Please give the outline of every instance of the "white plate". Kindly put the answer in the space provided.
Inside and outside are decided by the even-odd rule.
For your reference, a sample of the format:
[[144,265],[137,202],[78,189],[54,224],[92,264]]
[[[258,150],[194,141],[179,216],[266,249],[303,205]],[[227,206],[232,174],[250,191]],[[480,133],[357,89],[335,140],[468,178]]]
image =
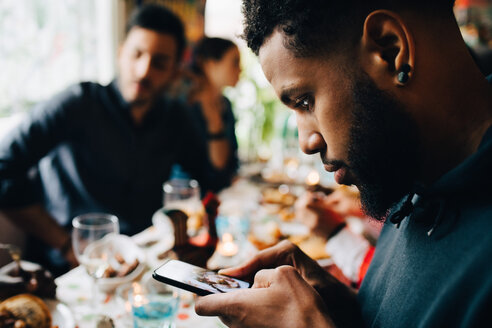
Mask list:
[[[95,251],[96,247],[105,247],[109,243],[114,250],[118,250],[124,258],[125,262],[131,263],[136,259],[138,259],[139,265],[130,273],[123,277],[101,278],[97,280],[98,287],[102,292],[111,293],[120,285],[130,282],[138,278],[146,268],[146,258],[145,254],[128,235],[108,235],[100,242],[103,242],[93,248]],[[116,262],[113,267],[117,268],[117,264],[116,259],[111,259],[111,261]]]
[[70,309],[64,304],[56,300],[48,299],[43,300],[51,311],[52,319],[52,326],[57,326],[61,328],[75,328],[76,324],[72,313]]

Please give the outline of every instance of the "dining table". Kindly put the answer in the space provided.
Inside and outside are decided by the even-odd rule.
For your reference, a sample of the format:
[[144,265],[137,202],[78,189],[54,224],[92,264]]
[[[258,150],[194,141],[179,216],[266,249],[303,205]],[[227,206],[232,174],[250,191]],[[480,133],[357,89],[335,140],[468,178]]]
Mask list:
[[[92,293],[94,280],[88,275],[84,267],[79,266],[55,279],[57,287],[56,295],[57,301],[69,308],[73,318],[68,326],[59,326],[65,328],[91,328],[98,327],[95,323],[102,314],[112,319],[115,327],[133,327],[133,321],[131,309],[117,292],[102,293],[102,297],[97,306],[97,315],[80,311],[81,305],[90,301]],[[240,178],[230,187],[217,194],[221,204],[219,208],[219,217],[230,217],[237,216],[247,218],[256,210],[256,216],[262,196],[262,190],[263,186],[250,179]],[[173,232],[163,232],[154,224],[143,231],[131,237],[134,242],[139,246],[145,255],[146,272],[150,272],[156,269],[162,262],[156,259],[156,254],[172,248],[173,240],[167,233],[171,234]],[[175,321],[175,328],[184,328],[193,327],[210,328],[225,327],[218,317],[206,317],[198,316],[194,310],[195,295],[186,291],[180,291],[180,302]],[[233,256],[223,256],[216,251],[209,260],[207,266],[211,269],[234,266],[239,264],[254,256],[259,251],[257,246],[250,242],[248,238],[244,238],[237,253]],[[300,234],[308,234],[308,229],[300,223],[286,223],[283,227],[288,235],[294,231]],[[261,219],[262,224],[266,221]]]
[[[65,274],[55,279],[57,287],[56,295],[57,301],[67,306],[70,310],[70,314],[73,318],[62,318],[57,320],[60,322],[65,322],[72,327],[60,325],[60,328],[92,328],[96,327],[97,322],[101,320],[103,316],[111,318],[115,327],[119,328],[134,327],[131,307],[126,304],[127,300],[123,299],[114,291],[106,293],[99,291],[102,295],[98,301],[97,308],[97,313],[87,313],[87,311],[83,311],[85,304],[89,303],[93,292],[93,278],[89,276],[83,266],[78,266]],[[176,328],[186,328],[197,327],[210,328],[225,327],[217,317],[201,317],[196,314],[194,310],[194,294],[183,290],[180,293],[180,299],[179,308],[176,316],[175,323]],[[151,227],[138,235],[134,236],[135,239],[144,238],[153,234],[154,228]],[[146,272],[150,272],[155,268],[146,262]]]
[[[70,310],[70,314],[66,313],[56,313],[62,318],[58,318],[58,322],[66,323],[68,326],[60,325],[60,328],[94,328],[100,317],[105,316],[111,318],[116,328],[133,327],[133,320],[131,310],[125,302],[117,293],[113,291],[106,293],[99,291],[101,300],[97,303],[97,314],[80,310],[89,302],[93,292],[94,279],[87,274],[84,266],[79,266],[58,277],[55,281],[57,286],[56,299]],[[156,269],[161,263],[155,256],[172,247],[171,236],[160,230],[154,224],[143,231],[131,237],[145,255],[146,272],[150,272]],[[245,179],[241,179],[232,186],[221,192],[218,196],[221,202],[222,215],[234,215],[240,207],[245,211],[244,207],[252,206],[260,197],[259,188]],[[180,302],[175,321],[176,328],[200,327],[207,328],[225,327],[218,317],[206,317],[198,316],[194,310],[195,295],[190,292],[180,290]],[[222,256],[216,252],[209,261],[209,267],[216,268],[236,265],[252,256],[258,251],[255,246],[246,241],[241,247],[241,251],[235,256]],[[64,321],[63,315],[71,315],[73,318],[68,318]],[[251,202],[249,205],[244,200]]]

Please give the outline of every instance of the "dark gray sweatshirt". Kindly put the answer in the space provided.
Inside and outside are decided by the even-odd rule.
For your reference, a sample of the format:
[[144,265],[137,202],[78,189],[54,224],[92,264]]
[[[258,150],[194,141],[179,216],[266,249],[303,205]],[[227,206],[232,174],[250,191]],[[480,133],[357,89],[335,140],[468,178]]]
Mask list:
[[477,152],[438,180],[434,185],[407,196],[392,210],[381,234],[373,260],[359,292],[359,299],[365,324],[370,327],[492,327],[492,128],[489,128]]

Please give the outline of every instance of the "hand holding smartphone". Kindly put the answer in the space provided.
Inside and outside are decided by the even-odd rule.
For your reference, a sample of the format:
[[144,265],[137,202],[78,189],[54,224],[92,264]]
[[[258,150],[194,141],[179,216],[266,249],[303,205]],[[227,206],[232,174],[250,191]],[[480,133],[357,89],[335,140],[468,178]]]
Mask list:
[[234,278],[218,274],[216,272],[192,265],[188,263],[176,260],[169,260],[153,272],[153,278],[161,282],[189,291],[201,296],[217,293],[222,293],[244,288],[250,288],[250,283]]

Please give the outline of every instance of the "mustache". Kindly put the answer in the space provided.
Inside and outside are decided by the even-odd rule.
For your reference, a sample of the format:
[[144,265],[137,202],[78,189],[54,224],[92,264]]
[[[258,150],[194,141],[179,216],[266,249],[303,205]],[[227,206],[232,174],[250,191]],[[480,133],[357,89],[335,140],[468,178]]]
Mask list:
[[331,160],[326,157],[326,153],[325,152],[321,152],[323,153],[320,153],[320,157],[323,164],[334,167],[337,169],[342,168],[342,167],[349,168],[349,166],[348,164],[341,160]]

